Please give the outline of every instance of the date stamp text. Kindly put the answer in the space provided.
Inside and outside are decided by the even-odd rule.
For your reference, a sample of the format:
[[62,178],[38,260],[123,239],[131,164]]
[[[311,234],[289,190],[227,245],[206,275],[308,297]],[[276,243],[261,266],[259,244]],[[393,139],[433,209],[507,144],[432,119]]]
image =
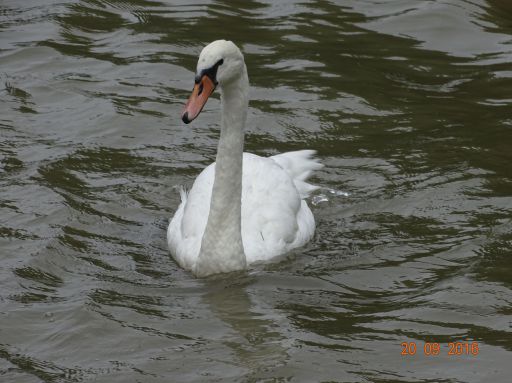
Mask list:
[[427,356],[436,356],[440,355],[457,356],[467,355],[476,356],[479,354],[479,346],[478,342],[470,342],[459,341],[455,342],[444,343],[430,342],[426,342],[422,344],[415,342],[401,342],[401,355],[406,356],[420,354]]

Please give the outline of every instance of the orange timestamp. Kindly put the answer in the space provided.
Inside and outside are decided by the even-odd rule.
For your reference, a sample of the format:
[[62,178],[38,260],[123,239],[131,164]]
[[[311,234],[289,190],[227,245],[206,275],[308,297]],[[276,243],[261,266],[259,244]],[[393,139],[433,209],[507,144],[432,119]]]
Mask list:
[[451,356],[469,355],[476,356],[479,354],[479,344],[476,342],[468,342],[459,341],[455,342],[449,342],[447,345],[435,342],[424,342],[422,349],[418,346],[416,342],[401,342],[401,355],[405,356],[418,354],[416,353],[423,351],[423,355],[430,356],[436,356],[441,354]]

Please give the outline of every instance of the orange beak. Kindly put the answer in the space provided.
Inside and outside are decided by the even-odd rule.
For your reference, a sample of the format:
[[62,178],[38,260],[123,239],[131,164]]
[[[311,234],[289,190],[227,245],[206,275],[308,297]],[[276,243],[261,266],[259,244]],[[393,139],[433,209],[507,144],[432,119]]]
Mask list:
[[183,122],[187,124],[194,120],[199,114],[203,108],[207,101],[209,96],[212,94],[216,86],[216,84],[210,78],[208,75],[203,75],[198,83],[195,84],[191,95],[186,104],[182,114],[182,118]]

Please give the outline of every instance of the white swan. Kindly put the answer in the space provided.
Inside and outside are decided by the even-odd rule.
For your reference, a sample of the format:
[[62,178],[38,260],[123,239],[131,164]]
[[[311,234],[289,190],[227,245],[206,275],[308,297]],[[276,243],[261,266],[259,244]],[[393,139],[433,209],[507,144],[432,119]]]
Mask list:
[[185,123],[191,122],[200,112],[216,86],[220,86],[222,107],[221,129],[216,161],[204,169],[196,179],[189,193],[181,192],[182,201],[168,227],[167,238],[170,251],[180,266],[200,276],[245,269],[248,265],[258,261],[264,261],[303,245],[312,238],[315,228],[314,217],[304,198],[318,188],[305,182],[313,171],[323,166],[312,158],[314,151],[306,150],[285,153],[267,158],[243,152],[244,130],[248,105],[248,74],[242,53],[232,41],[218,40],[206,46],[199,55],[194,89],[185,107],[182,118]]

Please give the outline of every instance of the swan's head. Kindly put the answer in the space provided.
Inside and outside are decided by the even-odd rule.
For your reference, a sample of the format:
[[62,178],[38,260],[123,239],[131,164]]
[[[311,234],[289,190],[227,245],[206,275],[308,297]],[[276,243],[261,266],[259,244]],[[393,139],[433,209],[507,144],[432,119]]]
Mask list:
[[233,42],[224,40],[217,40],[204,47],[200,54],[195,77],[195,86],[182,114],[182,120],[188,124],[198,116],[205,104],[208,98],[213,92],[217,84],[222,87],[227,85],[238,78],[243,72],[245,67],[244,58],[241,52]]

